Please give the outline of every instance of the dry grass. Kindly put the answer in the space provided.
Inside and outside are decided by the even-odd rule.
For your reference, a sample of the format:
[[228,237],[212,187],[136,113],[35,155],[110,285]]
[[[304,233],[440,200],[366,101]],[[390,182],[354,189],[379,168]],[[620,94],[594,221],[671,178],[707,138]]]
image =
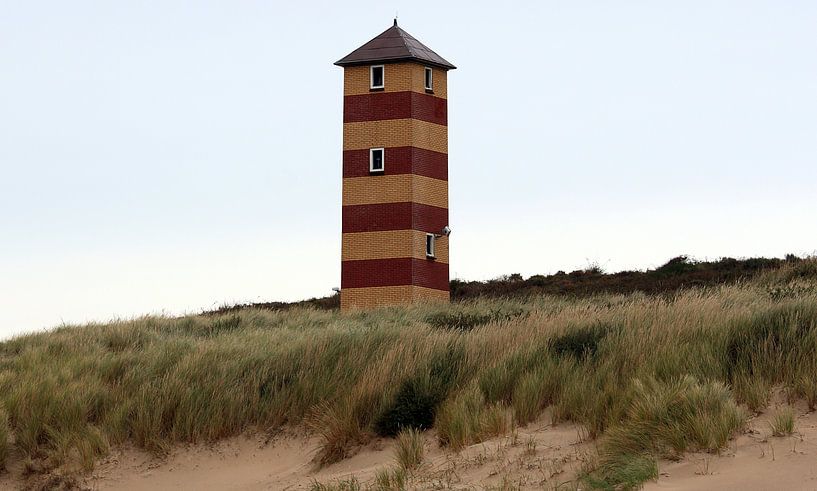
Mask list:
[[384,469],[377,472],[374,482],[373,488],[379,491],[403,491],[407,488],[408,478],[406,470],[401,467],[391,469]]
[[423,462],[425,441],[424,437],[420,431],[412,428],[408,428],[401,431],[396,438],[395,447],[395,460],[400,467],[406,471],[412,471],[418,468]]
[[0,473],[5,469],[5,463],[9,449],[9,439],[10,433],[8,423],[8,418],[6,413],[1,404],[0,407]]
[[[671,297],[602,295],[580,299],[549,297],[513,300],[482,300],[451,306],[422,305],[343,315],[326,311],[295,309],[282,312],[247,310],[222,316],[156,317],[64,328],[0,342],[0,406],[8,415],[9,441],[23,457],[42,462],[45,469],[70,466],[86,470],[113,445],[128,441],[162,454],[175,443],[210,441],[255,429],[262,431],[287,425],[308,425],[324,438],[319,460],[325,464],[345,457],[375,434],[396,435],[400,430],[436,428],[442,442],[456,448],[508,430],[511,413],[518,424],[531,421],[549,406],[555,419],[579,423],[608,450],[592,479],[615,486],[653,473],[649,463],[662,454],[690,449],[717,450],[743,422],[735,404],[744,403],[753,409],[765,406],[771,386],[785,386],[791,394],[817,404],[817,261],[808,260],[785,266],[750,283],[677,293]],[[625,431],[637,431],[635,440],[620,437]],[[459,327],[449,328],[447,318],[455,319]]]
[[770,424],[773,436],[781,437],[784,436],[789,436],[793,434],[795,430],[795,417],[792,408],[786,407],[777,413],[770,422]]

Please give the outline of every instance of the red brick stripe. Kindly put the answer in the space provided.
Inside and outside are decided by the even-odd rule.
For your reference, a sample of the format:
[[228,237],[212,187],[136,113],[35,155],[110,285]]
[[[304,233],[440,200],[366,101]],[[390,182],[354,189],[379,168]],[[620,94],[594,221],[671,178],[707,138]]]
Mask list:
[[376,92],[358,95],[348,95],[344,97],[344,123],[411,118],[447,126],[447,100],[432,95],[409,91],[404,92]]
[[341,282],[341,288],[354,288],[407,285],[412,285],[448,291],[449,287],[449,269],[447,264],[422,259],[408,258],[398,258],[396,259],[382,259],[347,261],[342,261]]
[[412,229],[432,233],[439,233],[448,223],[448,210],[444,208],[409,202],[361,205],[347,205],[342,207],[342,233],[349,233]]
[[[447,154],[415,147],[391,147],[385,149],[385,175],[414,174],[444,180],[448,180],[448,158]],[[371,176],[368,148],[360,150],[347,150],[343,152],[343,178]]]

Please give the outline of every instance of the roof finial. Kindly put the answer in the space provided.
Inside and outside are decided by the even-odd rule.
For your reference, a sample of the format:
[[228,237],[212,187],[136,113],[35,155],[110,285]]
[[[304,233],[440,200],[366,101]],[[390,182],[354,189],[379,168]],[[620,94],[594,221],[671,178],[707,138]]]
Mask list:
[[395,11],[394,24],[392,24],[396,27],[398,24],[398,17],[399,11]]

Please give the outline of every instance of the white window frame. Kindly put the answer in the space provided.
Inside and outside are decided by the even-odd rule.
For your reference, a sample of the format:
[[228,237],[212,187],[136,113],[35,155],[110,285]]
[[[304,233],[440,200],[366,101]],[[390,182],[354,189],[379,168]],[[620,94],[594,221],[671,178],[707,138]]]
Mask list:
[[[383,89],[385,85],[385,65],[370,65],[370,89]],[[377,86],[374,85],[374,72],[375,68],[382,68],[382,76],[381,85]]]
[[[370,169],[369,167],[370,172],[385,172],[385,148],[371,148],[369,156],[370,158]],[[381,151],[381,169],[374,169],[374,160],[373,156],[376,151]]]
[[425,244],[426,251],[426,258],[435,258],[436,239],[436,235],[431,233],[426,233],[426,246]]
[[[432,68],[428,67],[425,67],[424,74],[424,81],[425,89],[428,90],[433,90],[433,72]],[[427,80],[428,84],[425,83]]]

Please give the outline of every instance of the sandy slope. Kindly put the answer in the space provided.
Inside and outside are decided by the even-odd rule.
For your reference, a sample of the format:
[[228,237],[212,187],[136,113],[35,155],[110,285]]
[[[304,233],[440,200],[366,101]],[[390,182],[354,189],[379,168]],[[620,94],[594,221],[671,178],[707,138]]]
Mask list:
[[[266,443],[261,437],[242,437],[226,440],[211,446],[192,446],[176,449],[166,460],[160,461],[137,449],[127,448],[116,450],[80,483],[82,487],[101,490],[184,489],[266,490],[309,489],[313,482],[329,483],[354,476],[362,483],[370,482],[378,471],[393,466],[393,443],[388,440],[377,440],[346,461],[318,470],[311,462],[319,440],[289,433]],[[541,420],[508,436],[469,447],[459,454],[444,451],[436,445],[433,433],[428,433],[426,462],[411,484],[416,489],[479,489],[510,484],[526,489],[554,489],[572,479],[581,465],[594,452],[593,442],[583,442],[581,430],[573,425],[550,425],[546,414]],[[763,490],[792,489],[817,490],[817,415],[797,406],[797,436],[781,438],[770,436],[768,420],[779,409],[777,404],[765,414],[752,420],[748,432],[735,439],[721,455],[693,454],[678,462],[660,462],[660,480],[646,484],[647,490],[674,489]],[[0,478],[0,489],[17,488],[23,483],[15,471]]]
[[660,462],[660,477],[657,483],[648,483],[645,490],[690,490],[694,489],[731,490],[817,490],[817,413],[809,413],[803,403],[793,406],[797,417],[795,434],[790,437],[772,437],[769,421],[785,404],[777,402],[763,414],[750,421],[748,431],[734,440],[720,455],[702,454],[689,454],[681,462]]
[[[364,483],[373,479],[377,471],[394,466],[392,441],[376,440],[353,457],[337,464],[318,470],[311,462],[319,440],[288,435],[279,437],[269,445],[257,438],[234,438],[209,447],[189,447],[176,450],[166,461],[159,462],[137,449],[121,449],[100,464],[93,474],[83,484],[92,489],[140,490],[145,489],[204,489],[263,490],[308,489],[314,481],[329,483],[353,477]],[[437,486],[501,485],[503,479],[524,482],[528,485],[569,480],[573,466],[583,458],[585,444],[578,443],[580,432],[572,425],[549,426],[544,420],[506,437],[470,447],[457,455],[439,449],[432,434],[427,435],[427,460],[413,484],[421,488]]]

